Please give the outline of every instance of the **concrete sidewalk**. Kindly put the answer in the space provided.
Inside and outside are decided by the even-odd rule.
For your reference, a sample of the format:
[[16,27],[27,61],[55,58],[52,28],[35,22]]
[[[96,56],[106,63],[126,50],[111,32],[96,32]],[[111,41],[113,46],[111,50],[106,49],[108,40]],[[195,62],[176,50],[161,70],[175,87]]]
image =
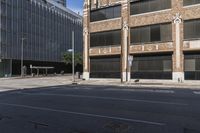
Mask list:
[[[79,85],[92,85],[111,86],[127,87],[142,88],[152,88],[156,89],[157,88],[170,89],[174,88],[187,89],[200,89],[200,81],[184,81],[184,83],[180,83],[170,80],[141,80],[137,83],[133,82],[136,80],[131,80],[130,82],[122,84],[120,79],[91,79],[86,81],[84,80],[79,79],[79,80],[76,79]],[[3,91],[14,90],[18,89],[31,88],[51,87],[55,86],[70,85],[72,84],[72,78],[70,75],[67,75],[63,76],[58,76],[44,77],[30,78],[32,77],[26,78],[21,78],[17,77],[13,78],[1,78],[0,81],[0,92]]]
[[119,79],[91,79],[87,81],[81,81],[81,84],[94,85],[106,85],[119,86],[136,87],[151,87],[149,88],[155,87],[164,88],[168,89],[171,88],[194,89],[200,89],[200,81],[192,81],[190,80],[182,82],[184,83],[179,83],[175,81],[171,80],[151,80],[143,79],[136,83],[134,79],[127,83],[121,83],[121,80]]
[[47,86],[56,86],[70,84],[72,83],[72,77],[70,76],[54,76],[50,77],[38,77],[30,78],[32,77],[26,78],[15,77],[13,78],[1,78],[0,81],[0,91],[11,90],[19,89],[30,88],[49,87]]

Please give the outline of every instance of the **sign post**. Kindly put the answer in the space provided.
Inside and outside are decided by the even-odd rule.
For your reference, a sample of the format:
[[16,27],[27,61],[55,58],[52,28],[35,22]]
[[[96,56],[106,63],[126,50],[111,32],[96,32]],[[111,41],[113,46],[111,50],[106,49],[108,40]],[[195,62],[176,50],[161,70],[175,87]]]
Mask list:
[[133,60],[133,56],[128,55],[130,56],[128,56],[129,67],[133,66],[132,65]]
[[131,69],[133,60],[133,56],[129,55],[128,58],[128,65],[130,72],[129,74],[127,71],[127,81],[130,81],[131,79]]

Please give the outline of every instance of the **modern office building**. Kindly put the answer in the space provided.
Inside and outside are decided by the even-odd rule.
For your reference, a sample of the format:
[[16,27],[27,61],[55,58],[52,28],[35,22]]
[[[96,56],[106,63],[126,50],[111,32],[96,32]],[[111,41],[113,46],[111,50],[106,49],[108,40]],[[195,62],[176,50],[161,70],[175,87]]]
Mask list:
[[67,50],[72,48],[72,31],[76,32],[75,33],[75,47],[76,51],[82,52],[82,35],[82,17],[70,10],[57,3],[50,0],[0,0],[0,11],[1,15],[0,20],[0,26],[1,30],[0,35],[0,76],[7,76],[20,74],[21,64],[21,60],[23,60],[23,63],[27,68],[30,73],[30,65],[37,66],[43,66],[54,67],[54,70],[51,70],[52,73],[59,73],[63,70],[67,71],[66,66],[63,62],[63,55]]
[[[137,79],[172,79],[176,81],[191,80],[200,80],[200,0],[85,0],[84,7],[83,21],[84,33],[84,79],[95,78],[121,78],[122,82],[130,80],[130,78]],[[133,61],[131,66],[131,59],[133,56]]]
[[66,0],[52,0],[64,6],[65,8],[66,6]]

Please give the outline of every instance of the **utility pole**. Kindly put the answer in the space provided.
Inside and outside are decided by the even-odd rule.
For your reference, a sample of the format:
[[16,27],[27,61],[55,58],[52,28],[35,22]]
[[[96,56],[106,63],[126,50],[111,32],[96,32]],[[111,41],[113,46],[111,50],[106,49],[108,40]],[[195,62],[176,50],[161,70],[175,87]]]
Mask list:
[[73,80],[73,84],[75,84],[75,67],[74,69],[75,65],[75,56],[74,58],[75,53],[74,42],[75,41],[74,36],[75,38],[74,33],[74,29],[72,32],[72,72],[73,76],[71,77],[73,77],[72,82]]
[[25,76],[24,75],[23,65],[24,55],[24,40],[26,40],[26,38],[22,37],[21,51],[21,77]]

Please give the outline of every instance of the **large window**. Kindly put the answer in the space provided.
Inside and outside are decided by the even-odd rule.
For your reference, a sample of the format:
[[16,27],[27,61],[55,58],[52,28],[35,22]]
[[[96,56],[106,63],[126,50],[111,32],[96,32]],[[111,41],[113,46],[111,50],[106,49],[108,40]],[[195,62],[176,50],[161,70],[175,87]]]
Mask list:
[[185,59],[184,65],[185,71],[185,79],[188,80],[200,80],[200,54],[196,53],[188,53],[184,55]]
[[171,79],[172,77],[172,56],[170,55],[135,55],[134,58],[132,68],[132,77],[134,78],[151,79]]
[[94,57],[90,59],[90,76],[93,78],[120,78],[120,57],[116,56],[118,57]]
[[116,45],[120,45],[121,43],[121,30],[116,30],[114,31],[101,32],[95,33],[91,33],[91,35],[90,40],[91,38],[90,45],[92,47],[99,46],[103,46]]
[[172,41],[172,25],[169,23],[165,24],[160,24],[147,26],[141,27],[132,28],[131,31],[131,43],[134,44],[148,43],[155,42],[161,42]]
[[156,11],[167,9],[171,8],[171,0],[134,0],[131,4],[131,8],[130,12],[131,12],[130,14],[132,15],[144,13]]
[[183,0],[183,5],[185,6],[189,5],[198,4],[199,3],[200,5],[200,0]]
[[94,10],[92,10],[90,16],[90,20],[91,22],[103,20],[115,18],[117,18],[121,16],[121,6],[119,5],[117,6],[110,7]]
[[184,39],[200,39],[200,19],[196,20],[189,20],[184,22]]

